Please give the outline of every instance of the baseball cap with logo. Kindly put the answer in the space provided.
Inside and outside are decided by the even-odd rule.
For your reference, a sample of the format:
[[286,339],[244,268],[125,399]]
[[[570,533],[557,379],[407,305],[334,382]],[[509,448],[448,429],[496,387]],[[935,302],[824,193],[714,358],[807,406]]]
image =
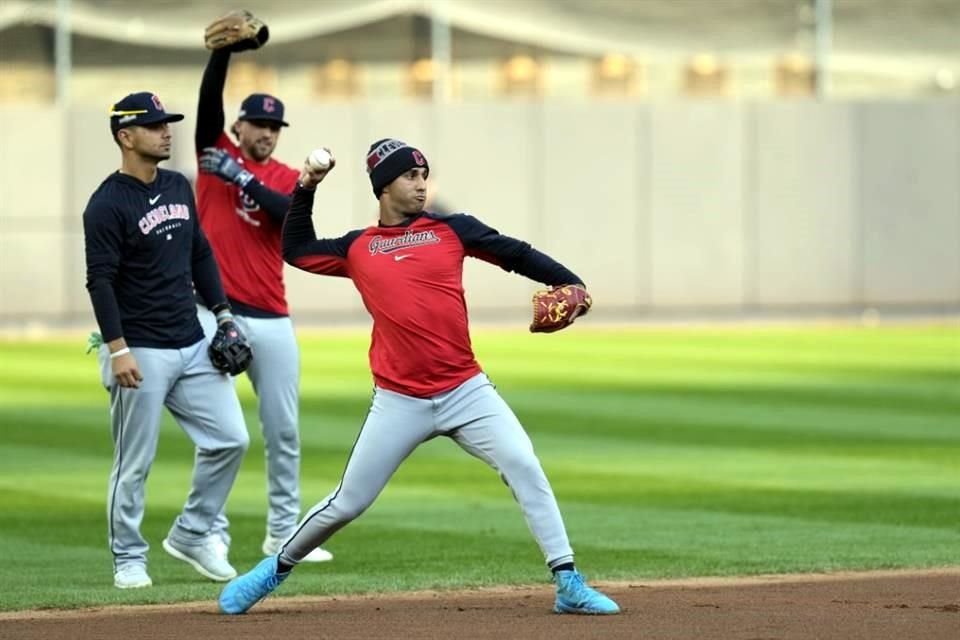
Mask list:
[[290,126],[284,119],[284,105],[282,101],[275,97],[268,94],[257,93],[249,96],[242,102],[238,116],[238,120],[246,120],[273,121],[278,123],[282,126]]
[[115,135],[120,129],[131,126],[141,126],[160,123],[180,121],[184,119],[183,114],[167,113],[163,105],[157,96],[150,92],[139,92],[128,95],[113,105],[110,111],[110,122],[111,132]]

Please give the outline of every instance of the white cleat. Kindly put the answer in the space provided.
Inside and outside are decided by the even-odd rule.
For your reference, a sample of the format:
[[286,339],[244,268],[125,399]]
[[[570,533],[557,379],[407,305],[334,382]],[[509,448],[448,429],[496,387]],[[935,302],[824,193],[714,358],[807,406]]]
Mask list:
[[[262,546],[263,555],[270,556],[277,555],[288,538],[275,537],[269,534],[267,534]],[[333,554],[321,547],[317,547],[305,556],[300,562],[318,563],[333,560]]]
[[212,580],[220,582],[226,582],[237,576],[236,570],[229,564],[226,554],[226,546],[218,535],[209,536],[200,546],[189,546],[178,543],[168,538],[164,539],[162,545],[165,551],[172,556],[189,564],[202,575]]
[[152,586],[152,581],[143,565],[139,564],[126,564],[117,569],[114,575],[114,587],[121,589],[135,589],[148,587]]

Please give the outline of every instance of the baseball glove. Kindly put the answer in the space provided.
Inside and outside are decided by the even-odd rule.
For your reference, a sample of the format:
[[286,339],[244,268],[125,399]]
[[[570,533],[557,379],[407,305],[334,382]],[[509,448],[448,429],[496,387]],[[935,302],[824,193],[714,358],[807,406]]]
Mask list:
[[222,372],[235,376],[244,371],[250,366],[253,356],[251,348],[247,340],[233,321],[229,320],[219,324],[208,348],[208,353],[210,360],[214,367]]
[[582,285],[563,285],[547,290],[536,291],[533,296],[533,318],[530,328],[530,332],[543,332],[548,333],[558,331],[572,324],[576,318],[587,313],[592,305],[592,298]]
[[205,31],[204,38],[206,48],[210,50],[226,49],[235,52],[259,48],[265,44],[269,37],[269,31],[267,25],[247,10],[234,10],[222,16],[208,26]]

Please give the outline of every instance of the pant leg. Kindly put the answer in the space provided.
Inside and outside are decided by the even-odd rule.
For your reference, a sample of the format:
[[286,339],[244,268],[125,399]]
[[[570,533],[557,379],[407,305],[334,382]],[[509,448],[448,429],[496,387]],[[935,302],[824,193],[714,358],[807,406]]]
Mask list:
[[376,389],[371,407],[349,456],[341,481],[333,491],[307,513],[281,551],[281,560],[294,565],[339,530],[361,514],[370,506],[399,466],[420,443],[434,434],[433,405],[431,400],[415,398],[381,389]]
[[204,538],[214,532],[215,521],[223,510],[249,442],[241,408],[231,379],[214,368],[208,358],[206,341],[202,340],[178,352],[185,362],[184,372],[174,385],[166,399],[167,407],[196,446],[192,486],[182,513],[176,518],[169,535],[184,545],[200,545]]
[[479,374],[440,399],[438,422],[463,449],[484,461],[496,470],[510,488],[520,506],[529,528],[544,554],[548,567],[572,561],[573,554],[558,505],[549,482],[535,453],[529,437],[510,408],[497,392],[485,374]]
[[299,380],[300,374],[299,351],[291,320],[287,318],[256,318],[237,316],[237,323],[250,340],[255,356],[247,372],[257,396],[260,421],[264,441],[267,477],[268,499],[267,530],[273,537],[284,538],[293,532],[300,516],[299,474],[300,470],[300,440],[298,424]]
[[149,546],[143,537],[140,530],[145,508],[145,484],[156,453],[162,408],[169,389],[180,370],[180,360],[176,350],[130,348],[144,378],[137,389],[125,388],[118,386],[113,376],[107,346],[102,346],[98,354],[102,382],[109,392],[114,458],[108,485],[107,506],[108,540],[114,559],[115,570],[126,564],[146,564]]
[[[215,334],[217,326],[217,322],[214,314],[204,306],[197,304],[197,316],[203,330],[206,344],[209,344]],[[229,547],[231,543],[231,537],[228,530],[229,523],[225,508],[216,517],[211,533],[215,534],[220,536],[225,544]],[[236,378],[232,378],[235,386]]]

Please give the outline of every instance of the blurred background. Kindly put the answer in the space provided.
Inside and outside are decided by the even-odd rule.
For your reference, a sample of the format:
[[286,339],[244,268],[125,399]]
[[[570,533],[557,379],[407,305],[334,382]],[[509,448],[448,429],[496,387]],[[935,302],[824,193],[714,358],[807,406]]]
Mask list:
[[[228,126],[246,94],[262,90],[285,100],[290,127],[281,136],[276,157],[296,167],[315,146],[331,146],[339,163],[316,201],[318,233],[331,236],[374,222],[376,209],[362,161],[371,140],[397,136],[423,149],[431,163],[435,208],[468,212],[556,257],[584,278],[597,300],[596,317],[614,320],[838,316],[875,320],[893,315],[960,316],[960,0],[249,0],[242,4],[270,25],[271,39],[264,49],[233,56],[225,96]],[[188,119],[174,128],[174,156],[166,166],[195,177],[192,137],[200,78],[208,56],[201,39],[205,25],[237,4],[218,0],[130,2],[119,0],[0,0],[0,325],[8,328],[93,326],[85,283],[81,215],[89,195],[120,160],[108,131],[107,112],[113,102],[132,91],[151,90]],[[465,284],[474,319],[524,323],[534,284],[469,260]],[[366,317],[350,282],[289,272],[290,306],[301,323],[353,322]]]

